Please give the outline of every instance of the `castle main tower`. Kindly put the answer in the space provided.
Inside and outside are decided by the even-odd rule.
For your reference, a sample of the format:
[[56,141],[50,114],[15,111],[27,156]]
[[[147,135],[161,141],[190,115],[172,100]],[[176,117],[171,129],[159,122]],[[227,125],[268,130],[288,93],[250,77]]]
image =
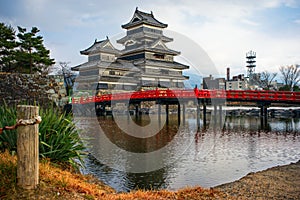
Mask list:
[[174,57],[180,54],[180,52],[170,49],[165,44],[174,40],[168,37],[163,34],[163,29],[169,26],[157,20],[152,13],[146,13],[136,9],[132,18],[132,19],[121,27],[127,30],[126,36],[116,41],[125,47],[121,52],[121,54],[118,59],[123,60],[132,61],[136,67],[140,70],[140,76],[139,78],[140,82],[139,87],[145,89],[152,89],[156,87],[164,88],[184,88],[184,80],[188,79],[188,77],[182,75],[182,71],[190,67],[174,61]]

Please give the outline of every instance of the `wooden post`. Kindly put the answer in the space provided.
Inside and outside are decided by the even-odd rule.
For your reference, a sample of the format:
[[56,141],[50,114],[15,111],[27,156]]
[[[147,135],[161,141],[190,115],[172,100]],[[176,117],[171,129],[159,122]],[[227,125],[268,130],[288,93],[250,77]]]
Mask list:
[[[24,189],[35,189],[38,183],[39,171],[39,145],[38,141],[39,141],[38,135],[39,131],[38,124],[30,125],[18,126],[17,131],[17,155],[18,159],[17,164],[17,185]],[[31,106],[19,105],[17,108],[17,117],[18,121],[21,120],[31,120],[35,118],[39,115],[39,107],[35,106]]]

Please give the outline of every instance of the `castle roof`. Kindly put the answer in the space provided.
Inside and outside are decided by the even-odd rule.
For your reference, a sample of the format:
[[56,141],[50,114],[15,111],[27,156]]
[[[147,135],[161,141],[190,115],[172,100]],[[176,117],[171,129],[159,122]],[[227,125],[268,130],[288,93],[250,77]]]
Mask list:
[[125,49],[121,51],[122,53],[123,54],[119,57],[123,57],[128,55],[133,54],[140,52],[145,52],[145,51],[149,52],[160,53],[164,54],[173,55],[175,56],[181,54],[179,53],[181,52],[170,49],[163,43],[161,39],[159,39],[147,45],[140,45],[135,47],[137,48],[129,49]]
[[74,71],[78,71],[87,69],[89,70],[93,68],[96,69],[101,69],[99,68],[108,69],[112,69],[128,71],[136,72],[138,71],[132,63],[132,62],[124,60],[117,59],[117,60],[113,62],[101,61],[102,60],[96,61],[89,61],[76,66],[71,68]]
[[132,35],[127,35],[122,38],[117,40],[117,43],[123,44],[127,41],[130,40],[134,40],[149,39],[153,40],[154,39],[161,38],[162,41],[166,43],[169,42],[173,41],[173,39],[163,35],[158,36],[154,34],[142,32],[137,33]]
[[155,18],[152,12],[150,14],[148,13],[143,12],[138,10],[138,8],[136,8],[135,12],[131,20],[126,24],[122,25],[122,28],[127,29],[128,29],[135,26],[143,24],[149,25],[161,28],[166,28],[168,25],[161,22],[156,19]]
[[135,60],[134,63],[136,65],[141,65],[141,64],[161,67],[161,66],[170,68],[174,69],[178,69],[182,70],[189,69],[189,66],[186,65],[175,61],[170,62],[168,61],[159,60],[147,59],[137,59],[139,60]]
[[113,46],[108,37],[104,40],[99,41],[95,40],[94,44],[91,45],[91,46],[84,50],[80,51],[81,54],[86,55],[102,52],[108,53],[119,54],[120,52]]

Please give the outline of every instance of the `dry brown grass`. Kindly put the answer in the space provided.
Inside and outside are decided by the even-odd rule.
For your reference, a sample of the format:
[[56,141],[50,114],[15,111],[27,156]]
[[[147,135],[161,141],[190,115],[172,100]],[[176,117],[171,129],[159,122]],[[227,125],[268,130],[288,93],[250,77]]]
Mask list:
[[120,194],[114,196],[113,195],[111,199],[117,200],[118,199],[122,199],[127,200],[132,199],[141,200],[139,199],[148,200],[156,199],[159,200],[194,200],[221,199],[233,199],[225,193],[212,189],[206,189],[199,187],[194,187],[192,188],[188,188],[182,189],[178,191],[169,191],[165,190],[155,191],[141,191],[141,190],[128,193]]
[[97,179],[91,176],[87,176],[76,173],[70,169],[64,170],[60,167],[55,166],[46,160],[40,161],[40,181],[38,187],[34,190],[29,191],[20,189],[16,185],[16,166],[17,160],[16,156],[12,156],[8,152],[0,153],[0,199],[82,199],[129,200],[150,200],[154,199],[161,200],[186,200],[213,199],[299,199],[300,191],[299,192],[300,181],[299,177],[300,169],[300,162],[284,166],[276,167],[257,173],[251,173],[245,177],[237,181],[219,186],[213,189],[206,189],[199,187],[186,188],[176,191],[158,190],[160,191],[146,191],[140,190],[127,193],[117,193],[111,188],[105,185]]
[[53,166],[50,162],[44,160],[40,162],[40,169],[39,174],[40,181],[38,187],[34,190],[30,191],[22,190],[16,186],[16,165],[17,157],[11,155],[7,152],[3,153],[0,153],[0,199],[106,199],[110,200],[129,199],[228,199],[228,197],[225,193],[210,189],[204,189],[200,187],[191,188],[187,188],[177,191],[168,191],[164,190],[158,191],[144,191],[140,190],[127,193],[121,193],[117,194],[113,189],[105,185],[95,178],[91,176],[87,176],[76,173],[69,170],[62,170],[61,168]]

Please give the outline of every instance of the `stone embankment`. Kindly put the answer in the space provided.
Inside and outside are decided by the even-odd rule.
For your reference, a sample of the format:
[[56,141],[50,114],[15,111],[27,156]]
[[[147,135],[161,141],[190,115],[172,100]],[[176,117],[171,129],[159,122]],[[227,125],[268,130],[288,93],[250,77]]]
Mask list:
[[[41,105],[49,105],[49,102],[54,102],[58,106],[63,105],[68,102],[68,98],[66,96],[66,89],[65,91],[63,76],[40,75],[36,74],[21,74],[17,73],[9,74],[0,74],[0,99],[5,101],[7,104],[12,105],[23,103],[31,103],[35,102]],[[4,103],[2,100],[0,104]]]
[[[295,117],[299,118],[300,116],[300,108],[295,108],[297,107],[291,108],[272,108],[272,107],[268,109],[268,115],[269,117],[280,118],[291,118]],[[235,117],[244,116],[260,116],[260,111],[257,107],[257,109],[253,108],[245,109],[240,109],[236,108],[238,109],[231,109],[226,111],[226,115],[231,116],[237,116]]]

